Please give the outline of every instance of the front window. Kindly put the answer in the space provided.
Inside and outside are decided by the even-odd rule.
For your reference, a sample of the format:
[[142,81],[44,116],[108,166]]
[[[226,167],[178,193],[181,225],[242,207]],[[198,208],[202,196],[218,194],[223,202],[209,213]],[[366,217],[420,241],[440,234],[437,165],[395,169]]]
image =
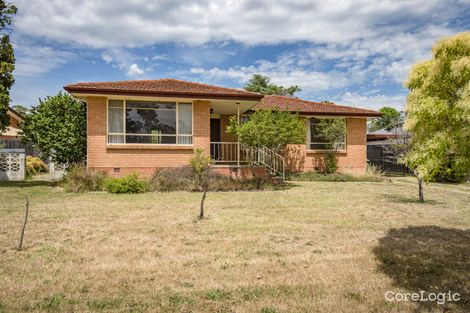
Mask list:
[[[319,130],[319,124],[321,120],[318,118],[309,118],[308,123],[307,147],[307,148],[311,150],[326,150],[330,149],[329,143],[321,136]],[[343,136],[339,141],[335,143],[333,148],[336,150],[346,150],[346,136]],[[333,118],[330,118],[326,121],[333,121]]]
[[108,144],[122,144],[126,143],[133,144],[192,144],[192,103],[182,102],[156,101],[126,100],[109,100],[108,109]]

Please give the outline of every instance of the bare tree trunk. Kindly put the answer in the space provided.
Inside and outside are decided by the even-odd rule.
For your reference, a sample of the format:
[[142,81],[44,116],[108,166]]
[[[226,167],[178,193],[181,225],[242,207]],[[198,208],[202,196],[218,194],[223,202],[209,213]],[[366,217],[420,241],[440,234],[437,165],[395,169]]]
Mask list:
[[420,202],[424,202],[423,185],[423,180],[422,178],[418,178],[419,195],[419,200]]
[[23,225],[20,233],[20,237],[17,248],[18,250],[22,250],[24,234],[26,225],[27,224],[29,209],[29,201],[27,195],[26,197],[25,212],[25,216]]
[[207,189],[208,188],[204,188],[203,193],[203,194],[200,205],[200,213],[199,218],[200,220],[204,218],[204,202],[206,197]]

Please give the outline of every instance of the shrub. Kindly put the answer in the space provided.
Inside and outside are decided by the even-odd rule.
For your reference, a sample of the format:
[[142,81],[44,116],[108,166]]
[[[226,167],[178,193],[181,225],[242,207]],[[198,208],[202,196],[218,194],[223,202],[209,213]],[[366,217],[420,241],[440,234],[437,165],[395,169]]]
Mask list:
[[31,177],[38,174],[48,172],[48,167],[40,158],[31,156],[26,156],[26,173],[27,177]]
[[[184,166],[175,168],[159,169],[155,171],[150,180],[150,185],[152,190],[161,192],[178,191],[188,191],[192,192],[196,191],[200,191],[200,189],[195,182],[194,172],[190,166]],[[274,187],[274,183],[267,181],[263,181],[259,184],[259,179],[254,179],[237,180],[210,170],[209,175],[209,184],[208,191],[235,191],[265,189],[269,189]]]
[[104,190],[104,183],[107,178],[107,174],[103,172],[99,172],[92,170],[87,170],[85,166],[80,165],[76,165],[69,168],[63,178],[61,183],[66,191],[78,193],[79,192],[96,191],[100,191]]
[[332,151],[330,150],[326,152],[324,160],[325,164],[324,163],[323,173],[326,174],[331,174],[336,173],[336,172],[338,168],[337,164],[338,162],[335,151]]
[[125,176],[121,178],[108,178],[105,182],[105,186],[107,191],[113,193],[141,193],[145,192],[149,189],[149,185],[147,181],[141,180],[139,179],[138,174],[134,173]]
[[169,168],[157,170],[155,171],[150,179],[150,183],[152,190],[164,192],[175,191],[196,191],[197,187],[195,183],[192,170],[190,166],[184,166],[176,168]]

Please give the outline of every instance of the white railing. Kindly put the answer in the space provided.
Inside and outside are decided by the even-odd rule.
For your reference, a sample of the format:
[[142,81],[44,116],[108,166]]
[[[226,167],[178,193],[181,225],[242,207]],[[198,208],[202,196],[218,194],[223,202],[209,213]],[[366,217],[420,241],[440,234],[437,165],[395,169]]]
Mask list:
[[241,160],[241,155],[240,144],[237,142],[211,142],[210,152],[213,162],[217,164],[239,164],[245,162],[244,160]]
[[265,147],[259,148],[251,148],[247,149],[246,153],[246,157],[249,162],[253,164],[258,165],[264,166],[267,168],[268,172],[271,176],[280,176],[284,181],[285,177],[285,162],[284,157],[277,153],[273,150]]
[[265,147],[255,148],[243,147],[237,142],[211,142],[211,156],[215,164],[235,164],[239,165],[241,164],[245,165],[249,164],[263,166],[267,169],[269,174],[273,176],[280,176],[284,181],[285,175],[285,162],[284,158],[273,150]]

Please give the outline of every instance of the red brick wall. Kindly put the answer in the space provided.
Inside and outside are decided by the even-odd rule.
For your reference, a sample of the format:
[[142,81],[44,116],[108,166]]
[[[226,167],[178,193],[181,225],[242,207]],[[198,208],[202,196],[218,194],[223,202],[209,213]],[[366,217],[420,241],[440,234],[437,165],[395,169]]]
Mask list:
[[[88,167],[108,172],[114,176],[124,175],[135,171],[147,176],[152,174],[155,168],[166,168],[187,165],[194,152],[194,148],[200,147],[208,153],[210,148],[210,101],[194,100],[193,111],[194,132],[193,137],[194,147],[165,146],[156,148],[145,145],[119,146],[107,146],[106,141],[106,97],[88,97],[88,107],[87,118],[88,136],[87,140],[88,150],[87,161]],[[346,152],[338,154],[338,163],[340,171],[364,171],[366,166],[366,118],[347,118],[347,148]],[[290,145],[288,151],[286,161],[288,170],[299,171],[308,171],[317,169],[322,166],[323,153],[307,151],[306,145]],[[235,141],[233,137],[225,131],[229,119],[229,115],[221,115],[221,140],[228,142]],[[114,173],[114,168],[120,168],[119,173]]]
[[[352,171],[355,172],[361,172],[365,171],[366,165],[366,118],[347,118],[347,148],[345,152],[341,152],[337,154],[339,171],[346,172]],[[306,145],[290,145],[287,149],[287,156],[286,158],[287,168],[292,171],[309,171],[321,169],[323,162],[324,154],[320,152],[307,151]]]
[[[87,167],[108,172],[114,176],[120,176],[135,171],[147,176],[152,174],[155,168],[162,168],[175,167],[187,165],[193,154],[193,147],[176,147],[166,146],[157,148],[146,145],[132,145],[132,148],[126,147],[107,146],[106,133],[107,126],[106,107],[107,101],[105,97],[88,97],[87,102]],[[193,136],[194,148],[199,147],[209,152],[210,144],[210,101],[194,101],[193,111],[194,109],[194,132]],[[119,168],[121,172],[117,173],[112,172],[114,168]]]

